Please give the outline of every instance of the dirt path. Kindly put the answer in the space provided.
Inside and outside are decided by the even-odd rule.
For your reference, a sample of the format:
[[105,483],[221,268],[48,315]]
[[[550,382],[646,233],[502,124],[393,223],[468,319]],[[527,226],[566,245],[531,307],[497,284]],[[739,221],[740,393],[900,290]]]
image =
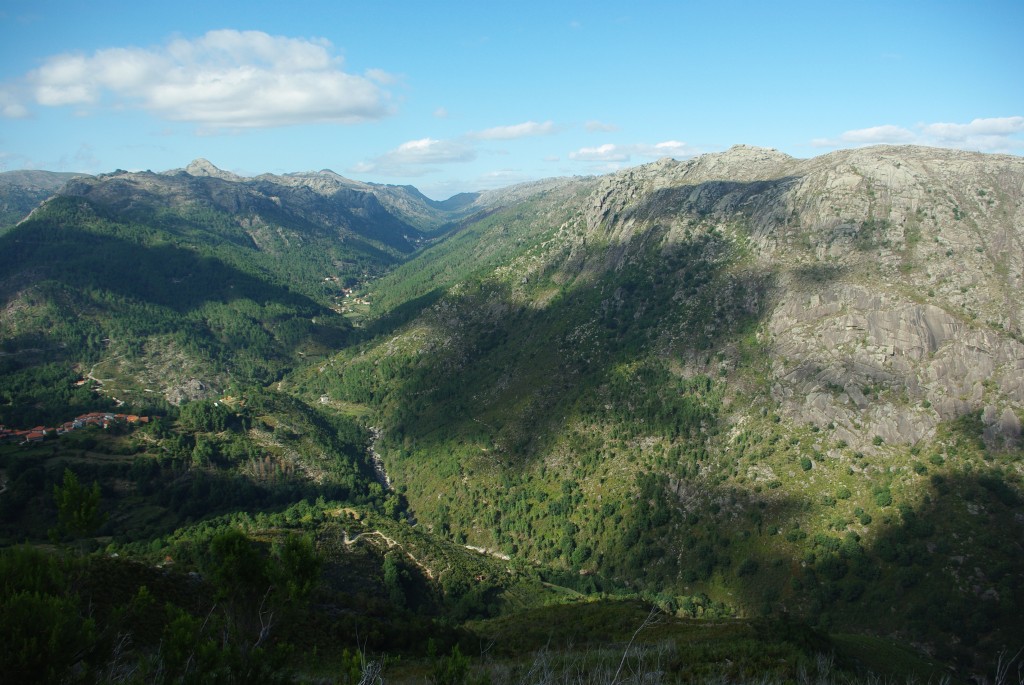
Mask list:
[[121,354],[95,363],[85,375],[85,377],[97,383],[102,386],[104,382],[113,380],[112,378],[104,379],[96,378],[93,373],[99,365],[116,360],[116,359],[126,356]]
[[487,549],[487,548],[470,545],[467,544],[463,546],[467,549],[489,556],[505,561],[510,561],[510,556],[500,552]]
[[357,534],[354,538],[349,538],[348,531],[343,529],[343,541],[346,546],[350,546],[356,543],[362,538],[370,536],[376,536],[382,539],[387,545],[388,549],[399,548],[405,556],[409,558],[415,565],[421,569],[430,580],[435,580],[434,575],[430,568],[420,561],[399,543],[378,530],[367,531]]

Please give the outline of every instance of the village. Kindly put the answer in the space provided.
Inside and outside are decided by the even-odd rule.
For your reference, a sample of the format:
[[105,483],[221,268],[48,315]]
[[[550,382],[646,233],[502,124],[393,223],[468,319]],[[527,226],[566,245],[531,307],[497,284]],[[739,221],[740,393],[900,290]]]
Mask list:
[[324,283],[332,283],[340,287],[341,295],[335,297],[335,302],[330,308],[338,314],[345,314],[351,311],[354,305],[359,305],[366,306],[370,304],[369,300],[366,296],[361,297],[356,294],[356,288],[340,286],[341,279],[336,276],[328,276],[324,278]]
[[56,427],[37,426],[30,429],[21,430],[11,429],[0,424],[0,443],[15,442],[24,445],[42,442],[47,437],[51,435],[60,435],[92,426],[97,426],[106,429],[115,424],[137,425],[149,423],[150,417],[131,414],[100,412],[93,412],[81,415]]

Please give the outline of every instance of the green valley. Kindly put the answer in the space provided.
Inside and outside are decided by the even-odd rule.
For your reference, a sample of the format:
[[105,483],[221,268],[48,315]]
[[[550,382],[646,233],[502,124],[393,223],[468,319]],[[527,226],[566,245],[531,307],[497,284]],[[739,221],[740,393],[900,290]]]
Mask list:
[[[242,179],[198,160],[185,170],[77,178],[0,237],[0,423],[19,429],[110,408],[159,417],[144,426],[85,429],[27,444],[0,444],[3,598],[7,671],[57,682],[260,682],[368,682],[375,679],[443,684],[546,682],[834,682],[990,679],[1018,653],[1024,608],[1024,339],[1022,333],[1024,166],[1019,158],[913,147],[865,147],[801,161],[765,148],[739,147],[684,162],[665,160],[601,177],[557,179],[435,203],[408,187],[358,184],[328,172]],[[89,524],[68,527],[75,502]]]

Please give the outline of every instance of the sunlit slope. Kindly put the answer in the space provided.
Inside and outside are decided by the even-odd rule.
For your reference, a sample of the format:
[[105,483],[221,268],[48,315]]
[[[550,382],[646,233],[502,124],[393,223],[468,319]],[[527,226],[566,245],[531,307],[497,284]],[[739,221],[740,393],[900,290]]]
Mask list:
[[1020,344],[1023,162],[1016,158],[917,148],[866,148],[800,161],[770,150],[742,147],[682,163],[667,160],[600,179],[566,182],[479,218],[376,284],[370,295],[379,308],[375,339],[317,366],[296,380],[311,397],[366,406],[381,435],[377,448],[422,525],[476,545],[566,568],[587,585],[607,577],[683,599],[705,596],[747,614],[797,611],[826,626],[834,622],[946,643],[997,645],[1018,622],[1016,599],[1022,586],[1020,532],[1020,424],[1024,399],[1024,345]]

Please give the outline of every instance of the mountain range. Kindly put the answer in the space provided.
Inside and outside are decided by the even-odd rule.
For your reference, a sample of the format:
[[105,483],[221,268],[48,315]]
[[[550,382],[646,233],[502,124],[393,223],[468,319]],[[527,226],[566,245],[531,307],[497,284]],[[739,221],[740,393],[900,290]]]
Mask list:
[[[262,508],[328,491],[339,507],[370,507],[385,519],[358,529],[397,543],[381,550],[378,569],[391,601],[406,610],[415,594],[438,594],[420,608],[466,619],[468,596],[488,614],[519,617],[553,586],[592,597],[629,592],[680,618],[788,621],[830,637],[833,651],[861,654],[891,638],[960,678],[984,672],[1019,639],[1024,591],[1024,515],[1022,507],[1024,384],[1024,159],[913,146],[842,150],[803,161],[766,148],[738,146],[683,162],[667,159],[600,177],[558,178],[433,202],[412,187],[353,182],[330,171],[239,178],[200,159],[179,170],[93,176],[14,172],[0,175],[8,227],[0,232],[0,422],[20,428],[115,404],[167,418],[146,448],[184,460],[153,481],[210,475],[267,488]],[[107,533],[160,550],[185,524],[183,494],[145,525],[107,522]],[[469,546],[487,555],[475,578],[535,573],[539,585],[445,585],[444,569],[478,564],[451,555]],[[190,508],[189,523],[241,510],[251,495]],[[319,550],[338,543],[323,505],[311,519]],[[67,465],[88,462],[76,436],[51,448]],[[26,494],[19,526],[34,521],[43,495]],[[9,453],[6,472],[23,468],[20,453]]]

